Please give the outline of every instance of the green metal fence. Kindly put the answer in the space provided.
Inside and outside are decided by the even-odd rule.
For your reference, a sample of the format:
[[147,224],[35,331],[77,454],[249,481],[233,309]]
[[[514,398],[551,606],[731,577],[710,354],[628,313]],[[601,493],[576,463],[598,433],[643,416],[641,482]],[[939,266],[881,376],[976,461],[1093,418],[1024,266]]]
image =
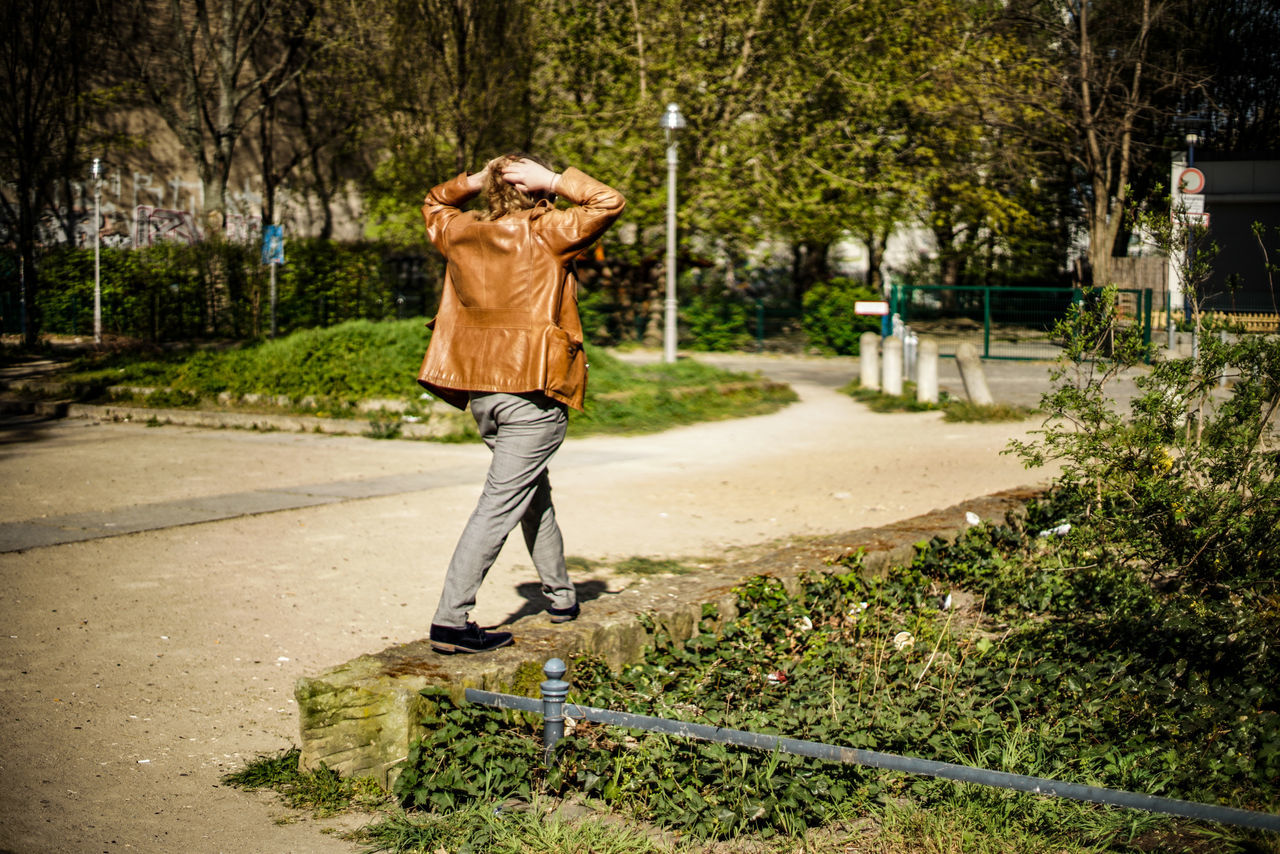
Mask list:
[[[1053,360],[1061,354],[1064,343],[1053,336],[1053,329],[1072,304],[1085,300],[1086,292],[1078,288],[1042,287],[992,287],[976,286],[954,287],[893,285],[890,295],[890,311],[898,316],[918,334],[932,336],[938,343],[940,356],[954,356],[957,345],[967,341],[976,347],[983,358],[994,359]],[[1144,341],[1150,344],[1152,329],[1152,294],[1150,290],[1127,289],[1116,292],[1121,323],[1141,325]]]

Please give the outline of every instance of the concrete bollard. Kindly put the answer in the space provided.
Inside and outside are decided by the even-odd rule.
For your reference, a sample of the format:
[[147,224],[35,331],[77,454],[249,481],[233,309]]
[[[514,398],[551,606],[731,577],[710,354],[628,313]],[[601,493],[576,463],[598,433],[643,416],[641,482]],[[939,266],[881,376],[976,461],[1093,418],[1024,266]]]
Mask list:
[[891,336],[883,341],[882,378],[883,391],[888,395],[901,396],[903,389],[903,343],[901,339]]
[[957,348],[955,356],[968,399],[975,404],[984,405],[994,405],[994,400],[990,392],[980,358],[977,353],[976,349],[971,343],[963,342]]
[[863,333],[860,338],[860,381],[862,387],[871,390],[879,390],[880,386],[878,351],[880,340],[880,335],[871,331]]
[[938,379],[938,346],[936,340],[930,337],[922,337],[918,340],[917,363],[917,381],[916,398],[918,402],[927,403],[937,403],[939,398]]

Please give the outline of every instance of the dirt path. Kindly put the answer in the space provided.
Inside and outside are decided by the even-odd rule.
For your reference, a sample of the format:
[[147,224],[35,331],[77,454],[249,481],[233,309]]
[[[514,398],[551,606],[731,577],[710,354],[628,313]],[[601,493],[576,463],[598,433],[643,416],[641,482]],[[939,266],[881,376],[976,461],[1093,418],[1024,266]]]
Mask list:
[[[13,534],[38,525],[66,542],[0,554],[0,851],[352,852],[359,848],[320,832],[325,822],[299,821],[268,796],[255,797],[219,786],[219,777],[253,756],[297,743],[298,723],[292,696],[294,679],[358,655],[424,636],[450,551],[476,497],[488,457],[484,447],[55,421],[0,433],[0,519]],[[998,451],[1035,424],[952,425],[935,413],[876,415],[832,390],[857,372],[852,360],[760,360],[742,357],[733,362],[794,383],[802,401],[774,415],[681,428],[653,437],[571,439],[552,464],[557,506],[569,553],[587,558],[722,555],[727,548],[886,523],[1043,478]],[[534,574],[514,537],[484,586],[475,618],[493,624],[530,611]],[[593,597],[623,587],[627,580],[605,573],[577,580]],[[1043,387],[1043,366],[1026,366],[1004,389]]]

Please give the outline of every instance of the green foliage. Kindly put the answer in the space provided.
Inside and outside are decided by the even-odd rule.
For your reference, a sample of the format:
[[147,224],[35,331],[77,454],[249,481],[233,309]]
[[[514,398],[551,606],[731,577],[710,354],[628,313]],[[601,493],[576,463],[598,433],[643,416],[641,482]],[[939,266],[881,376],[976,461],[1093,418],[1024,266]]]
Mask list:
[[434,711],[422,721],[428,733],[413,745],[392,791],[407,806],[438,811],[449,811],[477,801],[492,802],[517,797],[528,800],[540,776],[542,750],[529,727],[515,714],[473,706],[457,706],[444,690],[425,692],[434,705]]
[[[677,646],[659,632],[646,660],[617,674],[590,658],[574,663],[570,699],[588,705],[1174,797],[1274,810],[1280,765],[1280,688],[1264,676],[1280,664],[1277,610],[1244,612],[1156,588],[1110,567],[1072,565],[1091,543],[1088,531],[1041,537],[1038,531],[1075,509],[1058,495],[1002,526],[976,525],[952,543],[928,543],[911,567],[896,567],[880,580],[861,577],[856,556],[842,561],[829,573],[801,577],[798,591],[766,576],[749,580],[738,590],[740,615],[718,635],[700,634]],[[1060,850],[1065,846],[1128,851],[1127,840],[1144,833],[1191,843],[1200,832],[1190,823],[1144,814],[736,748],[579,723],[561,745],[554,769],[540,766],[532,727],[512,715],[472,707],[445,707],[429,727],[448,728],[448,736],[429,735],[406,769],[401,798],[433,809],[487,792],[510,792],[525,784],[549,796],[577,792],[695,838],[801,836],[810,828],[863,811],[926,810],[967,828],[977,839],[1031,839],[1025,850]],[[503,784],[470,754],[490,749],[526,777]],[[947,600],[973,589],[976,603],[962,609]],[[1228,832],[1219,841],[1227,849],[1249,837]]]
[[750,329],[751,312],[741,295],[730,291],[721,276],[704,276],[700,277],[700,286],[682,300],[680,313],[684,326],[687,346],[694,350],[711,352],[741,350],[748,347],[752,340]]
[[855,301],[878,300],[882,296],[872,289],[848,279],[837,278],[809,289],[803,300],[804,317],[803,325],[811,344],[824,352],[842,355],[858,355],[860,350],[860,337],[864,332],[880,330],[879,317],[855,315]]
[[1197,357],[1161,360],[1136,381],[1141,392],[1127,413],[1120,410],[1107,392],[1108,383],[1145,356],[1137,330],[1117,328],[1112,290],[1075,307],[1057,331],[1067,342],[1067,358],[1054,370],[1055,388],[1045,395],[1041,408],[1049,418],[1036,442],[1011,445],[1030,467],[1054,460],[1061,466],[1058,487],[1072,496],[1089,522],[1098,561],[1122,565],[1131,572],[1215,598],[1242,597],[1245,604],[1271,594],[1276,556],[1280,551],[1280,460],[1274,433],[1274,415],[1280,407],[1280,340],[1272,336],[1220,336],[1202,329]]

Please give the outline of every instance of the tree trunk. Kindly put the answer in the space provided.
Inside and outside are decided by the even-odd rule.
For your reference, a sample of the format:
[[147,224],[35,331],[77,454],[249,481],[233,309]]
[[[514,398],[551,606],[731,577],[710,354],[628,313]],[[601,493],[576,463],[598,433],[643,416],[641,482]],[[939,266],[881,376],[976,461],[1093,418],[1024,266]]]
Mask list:
[[793,290],[792,297],[797,304],[801,302],[805,293],[815,284],[829,280],[831,276],[829,260],[830,241],[806,240],[793,245],[792,251],[793,259],[792,270]]
[[878,293],[884,293],[884,282],[882,272],[883,260],[888,237],[887,232],[878,233],[874,231],[864,235],[863,239],[868,251],[868,257],[867,286]]

